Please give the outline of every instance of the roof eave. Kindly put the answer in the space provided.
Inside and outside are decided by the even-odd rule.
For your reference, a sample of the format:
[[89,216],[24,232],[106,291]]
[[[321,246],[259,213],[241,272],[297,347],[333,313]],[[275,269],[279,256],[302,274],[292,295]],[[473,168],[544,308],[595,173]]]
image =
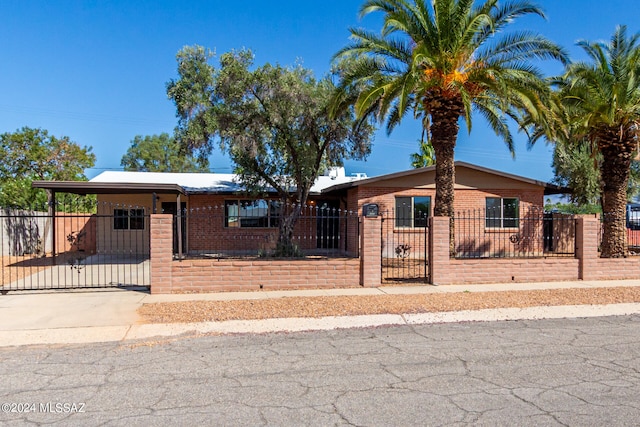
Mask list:
[[[571,193],[570,189],[545,182],[532,179],[468,163],[460,161],[455,161],[454,166],[461,166],[487,173],[539,186],[545,188],[545,194],[554,194]],[[365,184],[369,184],[381,181],[403,177],[435,170],[435,165],[426,167],[413,169],[379,176],[336,185],[326,188],[322,192],[324,193],[339,190],[347,189],[359,186]]]
[[158,184],[136,183],[110,183],[83,181],[32,181],[32,188],[40,188],[57,192],[62,192],[82,195],[93,194],[145,194],[149,193],[172,194],[186,194],[186,192],[180,185],[174,184]]

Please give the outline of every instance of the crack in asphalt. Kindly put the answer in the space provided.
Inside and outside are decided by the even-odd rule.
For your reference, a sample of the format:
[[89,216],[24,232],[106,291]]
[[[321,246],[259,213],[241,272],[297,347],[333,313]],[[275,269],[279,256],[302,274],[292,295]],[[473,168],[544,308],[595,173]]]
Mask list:
[[330,331],[226,336],[187,336],[176,339],[127,344],[115,343],[65,346],[0,348],[0,403],[84,402],[87,410],[83,413],[0,413],[0,423],[21,423],[27,425],[86,424],[99,425],[160,424],[179,419],[186,424],[298,425],[307,424],[363,426],[374,425],[553,424],[562,426],[580,424],[634,424],[640,417],[640,404],[637,399],[640,388],[640,316],[622,316],[605,318],[564,319],[393,326]]

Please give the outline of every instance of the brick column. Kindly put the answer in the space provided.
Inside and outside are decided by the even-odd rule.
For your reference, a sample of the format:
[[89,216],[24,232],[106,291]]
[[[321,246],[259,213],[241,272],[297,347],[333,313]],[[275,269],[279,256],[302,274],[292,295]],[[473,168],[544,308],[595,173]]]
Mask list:
[[451,283],[451,277],[452,273],[449,266],[450,260],[450,250],[449,237],[450,217],[430,217],[429,222],[429,271],[430,283],[435,284],[447,284]]
[[361,236],[360,269],[360,285],[366,287],[376,287],[381,285],[382,276],[381,275],[381,258],[382,246],[381,241],[382,225],[382,221],[380,217],[374,218],[368,218],[362,217],[361,222],[362,229]]
[[172,285],[173,242],[173,216],[169,214],[152,214],[150,217],[150,273],[151,293],[171,293]]
[[595,274],[598,269],[597,265],[599,260],[598,247],[599,240],[598,231],[598,226],[599,218],[595,215],[582,215],[577,218],[576,231],[576,256],[579,260],[579,265],[578,278],[584,280],[590,280],[596,276]]

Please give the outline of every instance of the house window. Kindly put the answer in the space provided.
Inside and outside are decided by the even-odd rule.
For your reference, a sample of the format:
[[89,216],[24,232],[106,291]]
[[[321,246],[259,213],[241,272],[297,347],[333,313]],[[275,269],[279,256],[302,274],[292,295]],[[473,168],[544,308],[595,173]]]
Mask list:
[[144,230],[144,209],[114,209],[114,230]]
[[265,200],[260,199],[258,200],[229,200],[225,201],[225,227],[257,228],[278,227],[280,222],[281,208],[279,201]]
[[491,228],[519,228],[519,200],[515,198],[486,197],[486,227]]
[[396,197],[395,201],[396,205],[395,212],[396,214],[395,227],[406,227],[423,228],[427,226],[427,220],[430,214],[431,197],[427,196],[419,197]]

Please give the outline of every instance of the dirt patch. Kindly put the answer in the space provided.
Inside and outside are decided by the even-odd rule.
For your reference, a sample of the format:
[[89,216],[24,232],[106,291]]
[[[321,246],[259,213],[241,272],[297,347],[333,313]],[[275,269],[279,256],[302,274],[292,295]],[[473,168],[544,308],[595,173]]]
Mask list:
[[234,320],[251,320],[273,318],[347,316],[373,314],[393,314],[443,312],[497,308],[544,306],[607,304],[640,302],[640,287],[617,287],[611,288],[565,289],[517,291],[463,292],[440,294],[386,295],[364,296],[292,297],[262,300],[212,301],[196,301],[144,304],[138,311],[145,321],[151,323],[183,323]]
[[3,255],[2,257],[2,282],[0,283],[0,287],[2,286],[31,275],[51,267],[52,263],[51,258],[34,257],[33,255],[21,256],[13,256]]

